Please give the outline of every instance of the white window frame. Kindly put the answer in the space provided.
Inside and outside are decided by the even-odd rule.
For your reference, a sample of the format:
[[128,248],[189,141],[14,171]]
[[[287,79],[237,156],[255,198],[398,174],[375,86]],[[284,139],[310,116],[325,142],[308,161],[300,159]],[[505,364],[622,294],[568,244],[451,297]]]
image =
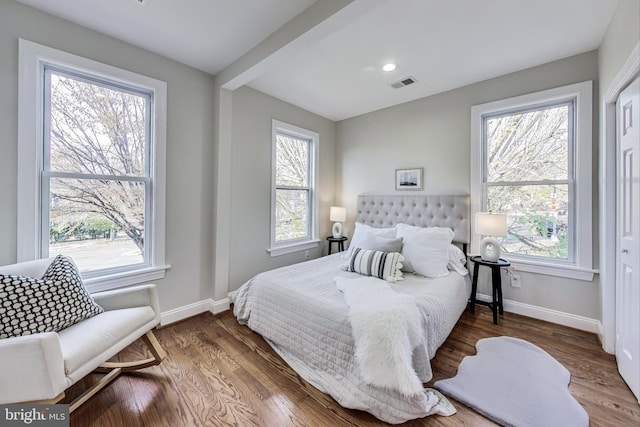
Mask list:
[[[592,281],[595,272],[592,268],[592,101],[592,81],[588,81],[474,106],[471,109],[471,138],[470,157],[471,181],[470,185],[471,199],[471,219],[478,212],[485,211],[484,189],[485,151],[484,146],[483,121],[484,117],[524,110],[556,103],[574,100],[574,146],[570,156],[569,173],[573,173],[569,190],[570,213],[573,223],[573,234],[567,237],[571,240],[569,260],[556,260],[548,258],[537,259],[510,254],[502,254],[503,258],[507,258],[516,270],[531,272],[588,281]],[[470,249],[473,254],[478,254],[481,236],[476,234],[473,222]]]
[[145,219],[152,237],[149,244],[150,262],[137,268],[124,271],[117,269],[105,270],[104,274],[82,279],[90,292],[105,290],[163,278],[169,266],[165,264],[166,111],[166,83],[158,80],[25,40],[19,39],[18,169],[17,262],[42,258],[43,239],[42,210],[49,207],[42,201],[42,183],[44,143],[44,68],[49,67],[72,71],[79,75],[142,89],[153,94],[150,112],[151,126],[151,181],[150,190],[152,217]]
[[[318,235],[317,206],[318,206],[316,186],[318,181],[318,166],[319,134],[284,122],[273,119],[272,122],[272,154],[271,163],[272,167],[271,204],[270,246],[267,251],[274,257],[318,247],[320,242]],[[286,134],[298,138],[308,140],[310,145],[309,154],[309,169],[308,173],[309,181],[309,210],[308,214],[309,218],[308,224],[309,228],[309,232],[307,237],[283,242],[276,242],[276,160],[277,138],[277,134]]]

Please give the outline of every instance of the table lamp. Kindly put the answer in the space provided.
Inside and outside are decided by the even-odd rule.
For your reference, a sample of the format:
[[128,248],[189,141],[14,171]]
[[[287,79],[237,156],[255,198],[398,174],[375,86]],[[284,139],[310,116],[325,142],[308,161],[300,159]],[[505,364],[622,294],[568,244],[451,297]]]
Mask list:
[[330,209],[330,220],[334,222],[332,229],[333,237],[335,238],[339,238],[343,237],[343,227],[342,222],[346,221],[346,208],[333,206]]
[[500,244],[494,236],[505,236],[507,233],[507,214],[496,214],[481,212],[476,212],[475,217],[475,233],[480,234],[485,236],[480,244],[480,254],[483,261],[497,262],[500,257]]

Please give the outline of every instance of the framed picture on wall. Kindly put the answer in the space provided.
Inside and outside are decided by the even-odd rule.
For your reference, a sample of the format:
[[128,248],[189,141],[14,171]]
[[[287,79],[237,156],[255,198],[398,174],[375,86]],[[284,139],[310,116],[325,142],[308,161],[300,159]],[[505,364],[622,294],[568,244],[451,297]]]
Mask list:
[[423,168],[411,168],[407,169],[396,169],[396,190],[422,190],[423,186],[422,184],[423,178]]

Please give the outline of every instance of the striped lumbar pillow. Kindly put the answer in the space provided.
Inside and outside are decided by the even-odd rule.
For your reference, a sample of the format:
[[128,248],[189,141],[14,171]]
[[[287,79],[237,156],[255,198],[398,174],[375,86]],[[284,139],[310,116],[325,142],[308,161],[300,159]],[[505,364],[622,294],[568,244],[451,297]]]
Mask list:
[[355,272],[367,276],[373,276],[391,282],[396,282],[403,279],[401,270],[402,266],[403,256],[397,252],[384,252],[372,250],[366,250],[359,248],[354,248],[350,257],[349,262],[342,265],[342,269],[346,271]]

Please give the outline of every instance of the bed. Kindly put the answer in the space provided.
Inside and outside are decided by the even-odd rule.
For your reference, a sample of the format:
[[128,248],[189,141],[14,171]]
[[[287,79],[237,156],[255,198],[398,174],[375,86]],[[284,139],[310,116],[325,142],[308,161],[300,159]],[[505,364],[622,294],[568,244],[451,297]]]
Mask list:
[[[451,242],[462,247],[458,252],[459,262],[463,263],[469,236],[469,196],[358,196],[356,230],[348,251],[258,274],[238,289],[232,296],[234,314],[238,321],[260,334],[297,373],[316,388],[330,395],[343,407],[367,411],[383,421],[394,424],[434,414],[450,415],[456,411],[444,397],[434,390],[422,386],[432,378],[430,362],[455,325],[466,306],[470,293],[470,281],[464,267],[447,265],[447,273],[435,278],[405,272],[400,275],[401,280],[384,280],[349,270],[349,262],[354,258],[363,236],[362,230],[374,230],[365,234],[369,238],[393,229],[396,234],[409,228],[417,232],[448,229],[451,233]],[[372,378],[372,363],[381,363],[379,371],[388,378]],[[380,338],[379,334],[395,327],[403,330],[394,332],[393,339]],[[392,347],[372,346],[372,341],[386,342]],[[405,247],[411,242],[405,232]],[[448,248],[447,255],[450,261],[453,252]],[[412,388],[410,380],[419,384]],[[377,321],[382,327],[372,327]]]

